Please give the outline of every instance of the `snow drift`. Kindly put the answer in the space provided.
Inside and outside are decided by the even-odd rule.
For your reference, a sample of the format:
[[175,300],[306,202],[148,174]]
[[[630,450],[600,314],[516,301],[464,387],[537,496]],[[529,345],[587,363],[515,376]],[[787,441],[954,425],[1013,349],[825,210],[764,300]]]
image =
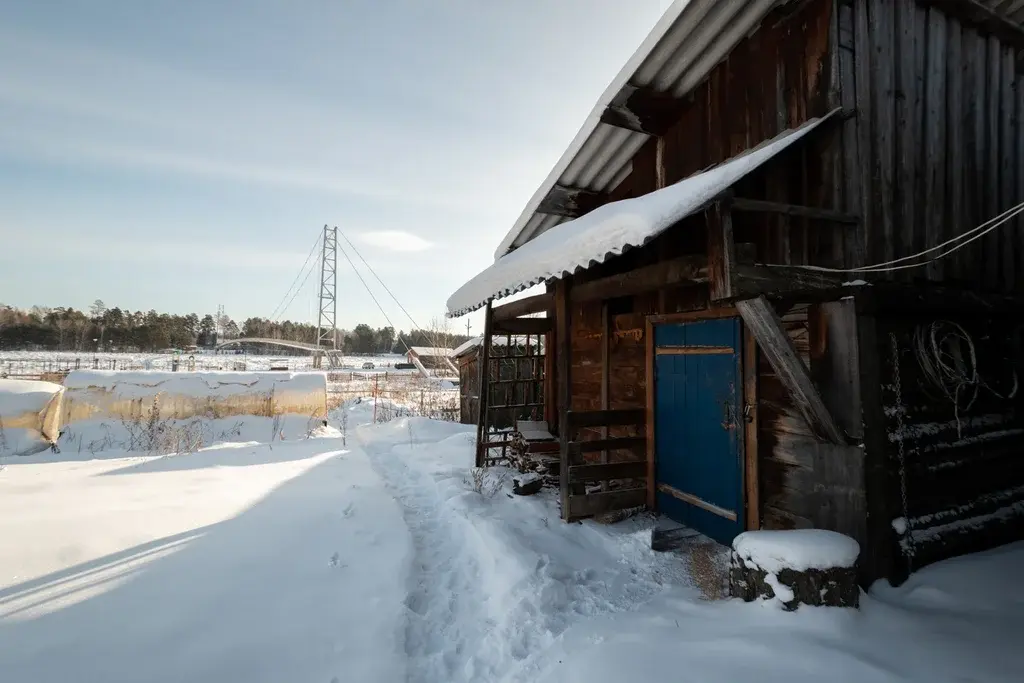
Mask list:
[[64,388],[57,384],[39,381],[0,379],[0,454],[28,455],[43,450],[56,441],[60,432],[61,405]]
[[63,416],[65,425],[85,420],[111,418],[129,420],[147,417],[155,406],[160,420],[244,416],[272,417],[276,415],[293,414],[321,418],[326,416],[327,379],[325,373],[241,372],[169,372],[153,371],[135,372],[73,371],[66,377]]

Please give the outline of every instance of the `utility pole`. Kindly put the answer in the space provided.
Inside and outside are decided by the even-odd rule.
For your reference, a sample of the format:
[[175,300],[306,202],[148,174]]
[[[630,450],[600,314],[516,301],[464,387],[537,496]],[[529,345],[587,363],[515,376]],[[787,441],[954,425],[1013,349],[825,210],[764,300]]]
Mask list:
[[337,227],[331,228],[325,225],[323,229],[321,267],[321,280],[319,292],[319,310],[317,330],[316,366],[320,366],[324,354],[327,349],[337,350],[336,318],[337,310]]
[[469,320],[467,319],[466,325],[467,333],[467,337],[471,336],[470,335],[471,324]]

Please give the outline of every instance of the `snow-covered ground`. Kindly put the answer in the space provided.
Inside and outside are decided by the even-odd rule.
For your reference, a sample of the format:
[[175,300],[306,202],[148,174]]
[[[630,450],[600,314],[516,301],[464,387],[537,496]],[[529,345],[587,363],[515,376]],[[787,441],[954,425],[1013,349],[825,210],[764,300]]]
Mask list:
[[899,588],[876,587],[857,611],[805,608],[789,614],[772,605],[702,601],[680,556],[651,552],[646,516],[611,525],[561,523],[552,493],[513,498],[508,478],[496,469],[477,484],[471,474],[472,428],[413,417],[371,426],[371,401],[349,404],[332,415],[332,425],[348,425],[347,436],[328,428],[312,438],[221,444],[193,454],[156,457],[105,451],[99,459],[72,453],[5,459],[0,485],[0,681],[15,683],[94,681],[399,682],[532,681],[607,683],[627,681],[857,681],[1020,681],[1024,665],[1024,597],[1018,588],[1024,557],[1024,543],[930,567]]

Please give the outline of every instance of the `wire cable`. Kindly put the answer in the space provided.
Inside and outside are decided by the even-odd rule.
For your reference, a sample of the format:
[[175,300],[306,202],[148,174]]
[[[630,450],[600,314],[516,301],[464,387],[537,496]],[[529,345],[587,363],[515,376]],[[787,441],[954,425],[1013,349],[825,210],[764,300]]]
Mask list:
[[[1024,201],[999,215],[974,228],[943,243],[912,255],[881,263],[849,269],[832,268],[821,266],[781,264],[766,264],[768,268],[795,268],[819,272],[842,273],[866,273],[889,272],[925,266],[949,255],[1007,223],[1011,220],[1024,212]],[[927,260],[912,264],[892,265],[917,258],[941,249],[955,242],[960,242],[953,247]]]
[[284,311],[281,307],[292,292],[292,290],[306,268],[310,260],[315,253],[322,239],[322,234],[319,234],[313,246],[296,276],[280,301],[270,315],[270,319],[276,321],[279,316],[283,315]]
[[424,329],[413,319],[411,315],[394,294],[387,286],[358,250],[355,246],[343,232],[339,230],[342,237],[367,268],[369,271],[391,297],[412,323],[415,329]]
[[[376,297],[362,276],[359,272],[345,249],[339,243],[338,248],[344,256],[360,281],[391,328],[395,329],[394,325]],[[403,339],[401,335],[397,335],[399,339],[405,347],[408,353],[410,350],[408,343]]]
[[307,271],[304,279],[302,280],[302,284],[295,290],[287,304],[278,314],[278,317],[272,321],[276,323],[286,313],[297,296],[302,290],[311,275],[315,270],[314,266]]

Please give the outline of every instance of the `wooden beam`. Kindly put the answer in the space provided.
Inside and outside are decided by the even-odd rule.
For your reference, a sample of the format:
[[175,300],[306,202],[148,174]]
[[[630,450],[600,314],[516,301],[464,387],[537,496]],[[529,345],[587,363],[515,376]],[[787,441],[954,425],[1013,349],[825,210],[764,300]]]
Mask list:
[[520,335],[529,334],[533,335],[545,333],[552,329],[552,318],[513,318],[500,321],[494,321],[493,326],[494,332],[503,334]]
[[[732,295],[739,298],[751,298],[762,295],[776,297],[789,293],[811,290],[836,290],[842,287],[842,278],[835,274],[798,268],[743,264],[737,264],[734,268]],[[845,294],[849,294],[852,288],[846,288],[847,291],[839,293],[836,298],[840,298]]]
[[555,301],[556,353],[552,354],[556,356],[558,390],[557,399],[559,410],[560,481],[561,510],[563,519],[568,522],[571,518],[570,499],[570,485],[568,475],[570,460],[569,444],[571,435],[568,414],[571,407],[571,393],[570,370],[571,366],[570,307],[570,286],[567,280],[563,279],[556,282]]
[[484,466],[485,450],[485,445],[487,437],[490,387],[489,386],[489,369],[492,329],[493,325],[492,304],[488,301],[485,312],[481,354],[479,361],[479,386],[477,438],[475,466],[479,468]]
[[732,208],[736,211],[763,213],[772,213],[795,217],[814,219],[830,222],[854,225],[860,225],[860,216],[832,210],[762,200],[742,198],[731,198]]
[[[601,372],[600,407],[602,411],[607,411],[609,407],[610,373],[610,329],[611,325],[608,302],[606,301],[601,304],[601,326],[602,331],[601,346]],[[609,463],[609,451],[604,449],[601,453],[601,463]],[[608,439],[609,431],[607,426],[601,426],[601,439]],[[601,485],[606,491],[606,483]]]
[[743,333],[743,355],[744,409],[744,452],[745,468],[746,530],[756,530],[760,528],[760,489],[758,439],[758,356],[756,340],[745,326]]
[[536,212],[570,218],[578,218],[608,201],[607,195],[590,191],[580,188],[574,188],[555,184],[539,204]]
[[570,430],[574,430],[588,427],[638,425],[645,424],[645,410],[641,408],[625,409],[579,412],[580,411],[569,411],[567,417]]
[[639,437],[618,437],[585,441],[575,441],[571,442],[570,447],[571,451],[578,454],[608,450],[619,450],[636,449],[644,445],[647,437],[641,436]]
[[765,357],[769,360],[779,379],[791,395],[797,407],[812,430],[819,434],[822,438],[835,444],[845,444],[845,440],[812,380],[808,370],[798,355],[775,310],[762,295],[754,299],[736,302],[736,307]]
[[665,152],[666,142],[664,136],[659,136],[656,141],[655,154],[655,189],[657,190],[666,187],[666,182],[667,176],[665,162]]
[[615,479],[645,478],[646,474],[646,461],[631,461],[616,463],[588,465],[579,465],[570,467],[569,477],[571,483],[576,483],[596,481],[605,481]]
[[736,254],[733,233],[731,209],[726,201],[716,201],[707,211],[708,244],[707,248],[708,260],[708,277],[710,288],[710,299],[713,302],[733,297],[733,283]]
[[649,511],[654,512],[656,508],[656,437],[655,410],[655,384],[656,380],[655,353],[655,327],[652,318],[648,316],[645,323],[645,406],[646,464],[647,468],[646,487],[646,505]]
[[582,495],[575,495],[567,499],[563,506],[568,510],[568,519],[578,519],[617,510],[644,506],[646,489],[642,488],[635,488]]
[[574,287],[571,296],[574,303],[606,299],[643,293],[688,282],[700,283],[706,280],[706,259],[701,255],[682,257],[584,283]]
[[658,137],[664,135],[678,119],[685,104],[685,100],[675,98],[670,95],[626,84],[605,109],[600,118],[601,122],[616,127],[647,135]]
[[543,392],[544,418],[548,423],[549,427],[557,425],[557,418],[558,414],[556,397],[555,366],[556,346],[554,330],[550,330],[545,335],[544,376]]
[[502,321],[536,313],[552,311],[554,306],[554,296],[550,293],[542,293],[500,305],[493,309],[494,321]]
[[1013,45],[1018,48],[1024,46],[1024,28],[996,11],[975,0],[917,0],[919,5],[937,8],[949,16],[953,17],[993,35],[1002,41]]

